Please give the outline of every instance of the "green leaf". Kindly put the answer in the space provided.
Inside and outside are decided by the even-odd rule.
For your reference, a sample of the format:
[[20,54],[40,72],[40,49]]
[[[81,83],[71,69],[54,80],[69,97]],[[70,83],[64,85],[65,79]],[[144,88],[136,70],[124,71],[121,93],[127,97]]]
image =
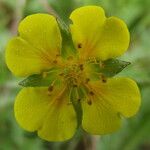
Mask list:
[[45,86],[49,86],[53,83],[52,82],[56,80],[57,76],[57,75],[59,72],[59,70],[57,69],[52,69],[48,72],[44,72],[45,74],[46,75],[42,74],[35,74],[28,77],[19,83],[19,85],[23,86],[24,87],[34,87],[38,86],[37,87]]

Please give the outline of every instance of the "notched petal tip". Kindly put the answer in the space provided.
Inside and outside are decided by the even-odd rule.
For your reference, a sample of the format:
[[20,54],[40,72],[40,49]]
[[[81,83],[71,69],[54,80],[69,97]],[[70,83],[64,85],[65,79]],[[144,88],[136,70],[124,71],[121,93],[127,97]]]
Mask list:
[[128,98],[129,98],[127,102],[129,106],[130,107],[126,108],[126,112],[125,110],[121,110],[123,111],[121,112],[123,116],[129,118],[135,116],[138,112],[140,108],[141,104],[141,95],[140,90],[136,82],[130,78],[126,78],[124,82],[125,86],[127,85],[129,86],[125,88],[129,88],[127,89],[131,91],[125,94],[128,94]]
[[[97,6],[87,6],[79,8],[78,8],[71,13],[70,18],[73,22],[74,23],[70,25],[72,36],[74,43],[74,44],[79,51],[79,54],[82,59],[87,59],[90,57],[97,57],[101,59],[102,60],[106,60],[111,58],[115,58],[123,54],[127,49],[129,45],[130,37],[128,29],[125,23],[120,19],[116,17],[111,17],[107,18],[106,19],[104,10],[101,7]],[[83,47],[78,46],[79,43],[81,43]]]
[[28,88],[23,88],[19,93],[15,101],[14,112],[15,110],[15,116],[17,121],[22,128],[28,131],[32,132],[37,131],[39,136],[43,139],[47,140],[48,141],[64,141],[70,139],[74,134],[76,130],[77,126],[76,115],[72,105],[68,105],[67,102],[67,96],[64,95],[61,99],[57,99],[57,98],[62,91],[62,87],[59,86],[54,89],[54,94],[53,91],[50,97],[47,93],[48,89],[48,87]]
[[14,74],[17,76],[24,77],[34,74],[38,74],[42,72],[44,70],[50,69],[53,64],[52,61],[57,54],[60,54],[61,46],[61,41],[62,41],[60,32],[56,19],[54,16],[47,14],[42,14],[38,13],[38,14],[29,15],[20,22],[18,32],[19,30],[19,36],[12,39],[8,44],[6,50],[6,62],[8,66],[8,67],[12,72]]
[[72,12],[69,18],[73,21],[74,21],[73,18],[76,17],[80,17],[76,15],[81,15],[79,14],[83,15],[86,15],[87,12],[87,16],[90,12],[93,13],[97,13],[95,12],[100,13],[106,14],[105,13],[105,12],[103,8],[99,6],[89,5],[90,6],[85,6],[77,8],[74,10]]
[[106,84],[101,81],[94,81],[89,83],[91,87],[94,91],[96,95],[93,97],[92,106],[87,103],[83,101],[82,104],[83,112],[83,116],[82,125],[85,131],[89,133],[98,135],[107,134],[114,132],[121,127],[121,117],[131,117],[135,115],[139,109],[139,108],[141,104],[141,98],[139,89],[136,83],[136,82],[131,79],[127,78],[119,77],[117,78],[108,78]]
[[118,116],[116,111],[115,111],[101,99],[94,99],[94,102],[93,100],[92,105],[90,105],[85,102],[82,103],[83,111],[83,115],[82,126],[85,131],[91,134],[97,135],[101,135],[108,134],[112,133],[119,129],[121,125],[121,118]]

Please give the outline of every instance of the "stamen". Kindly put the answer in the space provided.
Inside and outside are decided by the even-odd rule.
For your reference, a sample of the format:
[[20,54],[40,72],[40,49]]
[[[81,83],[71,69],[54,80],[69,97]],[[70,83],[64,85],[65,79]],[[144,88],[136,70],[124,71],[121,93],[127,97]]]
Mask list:
[[60,54],[56,54],[56,58],[62,56]]
[[73,87],[77,87],[77,84],[73,84]]
[[81,98],[78,98],[77,101],[80,102],[81,100]]
[[83,69],[83,64],[80,64],[79,67],[82,72],[84,68]]
[[56,54],[55,57],[55,59],[53,61],[54,64],[57,64],[59,62],[57,61],[61,55],[60,54]]
[[59,76],[64,76],[64,73],[60,73]]
[[105,83],[108,81],[106,79],[102,79],[102,82]]
[[55,86],[51,85],[48,87],[48,91],[51,92],[53,91],[54,87]]
[[57,60],[54,60],[53,63],[56,64],[57,64]]
[[82,44],[80,42],[78,45],[78,48],[82,48]]
[[103,75],[101,75],[102,82],[105,83],[107,82],[107,78]]
[[95,94],[93,93],[95,92],[91,91],[88,93],[92,96]]
[[92,105],[92,103],[91,99],[88,99],[87,101],[88,105]]

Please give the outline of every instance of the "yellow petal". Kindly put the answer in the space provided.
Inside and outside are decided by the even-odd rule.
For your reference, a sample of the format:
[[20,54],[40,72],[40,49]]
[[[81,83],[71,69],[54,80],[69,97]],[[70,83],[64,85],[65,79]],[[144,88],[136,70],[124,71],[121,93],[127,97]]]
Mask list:
[[52,55],[57,53],[60,54],[61,44],[61,36],[59,28],[55,18],[53,16],[46,14],[34,14],[29,16],[28,16],[24,19],[21,22],[19,26],[19,32],[21,37],[30,43],[35,47],[41,50],[46,54],[48,55]]
[[82,104],[83,110],[83,120],[82,124],[84,129],[88,132],[95,134],[104,134],[112,132],[119,128],[120,124],[120,114],[121,114],[126,117],[130,117],[136,114],[139,108],[141,99],[140,97],[140,93],[136,83],[132,80],[128,78],[123,78],[121,77],[117,78],[108,79],[106,83],[98,81],[91,82],[88,84],[88,88],[93,92],[92,96],[88,96],[91,101],[92,102],[88,103],[85,100]]
[[77,126],[76,117],[75,110],[74,112],[73,106],[68,104],[69,101],[67,95],[66,95],[61,92],[65,89],[55,87],[54,91],[52,91],[52,94],[48,93],[48,88],[41,87],[39,88],[25,88],[21,90],[16,99],[15,104],[15,116],[20,126],[26,130],[31,131],[38,131],[38,135],[42,138],[49,141],[61,141],[66,140],[72,137],[75,132]]
[[[56,57],[56,55],[60,55],[61,45],[61,36],[59,28],[55,18],[53,16],[46,14],[34,14],[29,16],[28,16],[24,19],[21,22],[19,26],[19,37],[13,39],[9,42],[7,47],[6,50],[6,62],[9,68],[15,75],[20,76],[27,76],[32,74],[41,72],[41,70],[46,70],[44,69],[50,68],[52,63]],[[18,59],[19,61],[20,64],[18,64]],[[25,62],[29,61],[27,64]],[[39,67],[36,66],[39,65]],[[26,69],[28,68],[29,70]]]
[[46,94],[47,88],[23,88],[19,93],[17,96],[14,107],[15,115],[16,118],[19,124],[25,129],[29,131],[35,131],[39,129],[42,125],[45,117],[48,111],[51,100],[50,100],[48,95]]
[[106,20],[102,30],[101,35],[99,42],[96,47],[96,56],[98,56],[102,59],[100,60],[106,60],[110,58],[114,58],[122,55],[127,49],[129,45],[130,36],[129,33],[128,29],[126,25],[122,20],[115,17],[111,17],[107,19]]
[[38,134],[40,137],[49,141],[61,141],[69,139],[73,136],[77,127],[76,113],[75,112],[73,107],[69,102],[69,96],[68,92],[65,92],[65,94],[61,96],[60,96],[63,91],[63,90],[58,91],[60,92],[55,93],[55,98],[57,95],[57,100],[53,103],[51,105],[48,114],[45,119],[43,126],[38,132]]
[[124,53],[127,49],[129,44],[129,33],[127,28],[124,22],[121,20],[114,17],[106,18],[104,12],[104,11],[101,7],[95,6],[86,6],[77,9],[73,11],[70,17],[70,18],[73,22],[72,26],[71,24],[70,26],[73,40],[75,45],[79,52],[80,58],[82,59],[86,59],[90,57],[98,57],[102,60],[107,60],[105,59],[113,58],[119,56]]
[[33,74],[37,74],[41,72],[50,68],[51,66],[51,62],[47,59],[45,59],[45,55],[40,51],[35,48],[26,41],[23,39],[19,37],[15,37],[17,38],[14,38],[8,43],[5,57],[6,57],[6,62],[8,67],[12,72],[14,75],[23,77],[26,76]]
[[82,102],[83,113],[83,117],[82,124],[83,129],[89,133],[97,135],[99,135],[111,133],[115,131],[120,127],[120,122],[121,124],[120,118],[116,111],[108,104],[107,103],[104,99],[100,97],[95,97],[94,95],[93,99],[91,99],[92,104],[90,105],[85,101]]
[[92,83],[92,87],[94,87],[99,95],[105,99],[113,108],[124,116],[126,117],[130,117],[136,114],[139,109],[141,103],[141,99],[140,92],[136,83],[136,82],[131,79],[122,77],[117,77],[119,78],[114,78],[108,79],[106,83],[102,82],[98,82]]

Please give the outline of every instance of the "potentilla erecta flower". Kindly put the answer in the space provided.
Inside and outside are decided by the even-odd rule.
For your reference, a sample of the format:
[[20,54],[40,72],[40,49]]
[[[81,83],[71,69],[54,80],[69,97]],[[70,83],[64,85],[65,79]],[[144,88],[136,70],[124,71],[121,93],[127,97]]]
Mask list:
[[32,85],[22,88],[15,100],[14,110],[16,119],[20,126],[26,130],[32,132],[37,131],[39,137],[49,141],[63,141],[71,138],[79,127],[83,128],[87,133],[99,135],[111,133],[119,129],[122,117],[130,117],[136,114],[140,105],[140,93],[136,82],[129,78],[125,77],[121,77],[107,76],[100,71],[106,66],[102,63],[108,60],[113,59],[123,54],[127,49],[129,45],[129,32],[125,23],[121,20],[115,17],[106,17],[103,8],[96,6],[86,6],[77,9],[72,12],[70,16],[71,23],[69,28],[75,48],[74,52],[68,45],[64,46],[62,41],[64,40],[56,18],[52,15],[39,13],[28,16],[20,22],[19,29],[18,28],[19,35],[11,39],[7,46],[6,53],[6,63],[13,74],[19,77],[26,77],[35,79],[34,76],[41,75],[37,81],[40,85]]

